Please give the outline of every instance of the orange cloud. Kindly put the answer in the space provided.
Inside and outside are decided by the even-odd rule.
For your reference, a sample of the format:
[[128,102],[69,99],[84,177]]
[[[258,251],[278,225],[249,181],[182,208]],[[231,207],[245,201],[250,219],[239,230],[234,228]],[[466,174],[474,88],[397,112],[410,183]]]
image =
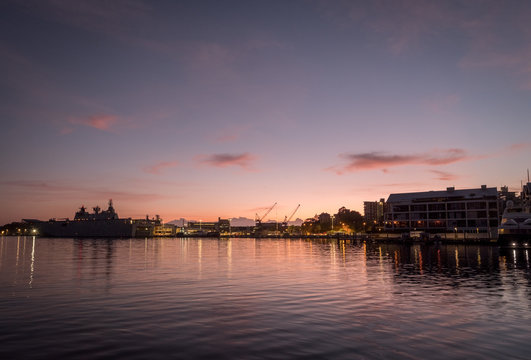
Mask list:
[[200,156],[199,161],[203,164],[211,166],[218,167],[238,166],[243,169],[250,170],[252,169],[251,163],[257,158],[249,153],[243,153],[241,154],[216,154],[205,156]]
[[172,161],[170,162],[161,162],[156,164],[152,166],[147,167],[143,169],[146,172],[152,174],[160,174],[163,170],[174,167],[178,165],[178,161]]
[[114,115],[94,115],[89,117],[79,118],[72,118],[68,120],[72,124],[78,124],[98,129],[104,131],[110,131],[112,126],[118,122],[118,117]]
[[377,152],[354,154],[342,154],[341,157],[347,160],[347,164],[339,167],[333,167],[326,169],[334,171],[338,174],[343,174],[349,172],[353,172],[377,169],[383,170],[385,173],[389,167],[394,167],[410,165],[445,165],[461,161],[469,160],[470,158],[463,149],[454,148],[445,150],[435,150],[431,153],[407,155],[390,155]]

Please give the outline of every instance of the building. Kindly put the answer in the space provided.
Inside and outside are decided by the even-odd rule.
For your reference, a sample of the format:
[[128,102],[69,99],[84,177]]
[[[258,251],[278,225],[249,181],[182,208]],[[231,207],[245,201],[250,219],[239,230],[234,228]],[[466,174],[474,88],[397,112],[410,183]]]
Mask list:
[[385,229],[389,231],[424,231],[433,233],[440,232],[487,232],[491,233],[497,230],[499,219],[499,210],[498,193],[496,187],[487,188],[486,184],[479,188],[458,190],[453,187],[449,187],[444,191],[434,191],[410,193],[391,194],[388,199],[384,217]]
[[230,234],[231,232],[231,227],[230,220],[228,219],[222,219],[218,217],[218,232],[221,234]]
[[384,217],[384,213],[385,199],[382,198],[378,201],[364,201],[364,221],[368,224],[379,224],[383,223]]
[[187,231],[190,234],[204,234],[204,233],[213,235],[214,234],[227,234],[231,232],[231,227],[229,219],[224,219],[218,218],[218,222],[190,221],[188,222]]
[[218,223],[216,222],[207,222],[203,221],[199,220],[201,221],[190,221],[188,222],[187,231],[189,233],[199,233],[214,232],[218,232]]
[[153,236],[158,237],[171,237],[176,235],[176,226],[172,224],[162,224],[154,226],[153,231]]

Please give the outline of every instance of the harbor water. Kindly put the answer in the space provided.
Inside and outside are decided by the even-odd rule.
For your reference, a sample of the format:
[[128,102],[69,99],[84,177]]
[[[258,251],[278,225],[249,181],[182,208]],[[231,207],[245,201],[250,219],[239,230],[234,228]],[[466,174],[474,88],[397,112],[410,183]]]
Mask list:
[[0,237],[0,359],[77,358],[148,359],[288,359],[311,358],[342,359],[503,359],[529,359],[531,352],[531,277],[529,249],[505,249],[490,245],[406,245],[334,240],[178,238],[150,239],[65,239],[22,237]]

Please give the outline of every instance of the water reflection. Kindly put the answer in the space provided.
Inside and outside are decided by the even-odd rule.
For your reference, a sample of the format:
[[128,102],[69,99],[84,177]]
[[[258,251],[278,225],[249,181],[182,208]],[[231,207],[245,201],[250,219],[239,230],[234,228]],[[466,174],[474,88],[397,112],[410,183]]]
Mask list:
[[[188,264],[194,257],[199,278],[204,270],[205,262],[216,258],[218,268],[223,268],[227,277],[233,276],[235,266],[240,266],[244,260],[248,263],[256,263],[265,258],[278,263],[289,261],[303,260],[311,264],[316,259],[323,261],[323,255],[328,256],[330,268],[343,268],[356,267],[360,274],[391,272],[398,276],[441,274],[448,276],[458,276],[471,277],[487,273],[494,274],[515,270],[521,270],[527,275],[530,268],[529,250],[504,248],[482,245],[410,245],[348,241],[324,240],[220,239],[133,239],[121,240],[75,239],[71,240],[61,239],[46,240],[33,237],[1,237],[0,242],[0,267],[12,266],[14,271],[23,274],[26,261],[26,243],[30,241],[31,247],[27,283],[32,285],[36,272],[36,265],[41,255],[45,261],[50,259],[58,247],[72,247],[76,278],[80,279],[88,275],[95,277],[102,275],[108,282],[112,280],[115,262],[126,259],[128,264],[133,265],[138,264],[141,253],[143,269],[157,268],[167,266],[169,261]],[[39,250],[44,244],[43,253],[39,256]],[[371,264],[377,264],[376,270]],[[138,252],[140,245],[143,252]],[[15,261],[10,266],[10,259]]]
[[32,241],[31,263],[30,270],[30,275],[29,286],[32,287],[33,279],[35,268],[34,263],[35,265],[35,236],[33,236]]
[[[28,345],[35,353],[59,358],[82,354],[87,357],[132,358],[167,358],[177,354],[184,358],[316,357],[321,358],[392,358],[406,354],[411,358],[483,358],[495,355],[500,358],[525,358],[531,349],[525,336],[531,329],[528,321],[531,305],[529,252],[525,249],[500,249],[495,246],[473,245],[409,245],[338,240],[274,239],[58,239],[2,237],[0,244],[0,315],[10,333],[0,331],[0,341],[18,355],[28,355]],[[35,340],[33,346],[27,344],[28,335]]]

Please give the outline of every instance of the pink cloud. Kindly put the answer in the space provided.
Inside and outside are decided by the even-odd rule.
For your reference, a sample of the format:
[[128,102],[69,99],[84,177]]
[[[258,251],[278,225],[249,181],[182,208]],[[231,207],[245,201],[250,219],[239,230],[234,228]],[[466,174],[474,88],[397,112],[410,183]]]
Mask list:
[[434,179],[445,181],[455,180],[459,178],[457,175],[442,171],[438,170],[431,170],[429,171],[433,173],[438,176]]
[[349,172],[354,172],[378,169],[386,172],[389,167],[394,167],[412,165],[446,165],[457,162],[469,160],[471,157],[467,156],[466,150],[455,148],[444,150],[435,150],[430,153],[405,155],[387,154],[376,152],[353,154],[343,154],[339,156],[347,161],[347,165],[333,167],[326,169],[334,171],[338,174],[343,174]]
[[222,134],[216,137],[216,141],[222,143],[227,142],[231,142],[237,140],[240,136],[239,134],[235,133],[233,134]]
[[177,167],[178,163],[177,161],[172,161],[170,162],[161,162],[151,166],[144,168],[144,171],[151,174],[159,174],[165,170],[169,168]]
[[517,143],[509,146],[507,149],[512,152],[516,152],[529,149],[530,147],[531,149],[531,143]]
[[246,170],[252,170],[252,162],[257,158],[249,153],[243,153],[241,154],[216,154],[198,157],[198,160],[203,164],[211,166],[218,167],[238,166]]
[[219,133],[215,136],[214,140],[219,143],[232,142],[237,140],[242,137],[244,133],[248,132],[251,127],[250,125],[233,125],[219,131]]
[[114,115],[92,115],[92,116],[81,118],[72,118],[68,120],[72,124],[78,124],[94,128],[99,130],[106,131],[110,131],[113,126],[119,121],[118,117]]
[[60,134],[62,135],[66,135],[69,134],[73,132],[73,129],[70,127],[64,127],[60,130]]

